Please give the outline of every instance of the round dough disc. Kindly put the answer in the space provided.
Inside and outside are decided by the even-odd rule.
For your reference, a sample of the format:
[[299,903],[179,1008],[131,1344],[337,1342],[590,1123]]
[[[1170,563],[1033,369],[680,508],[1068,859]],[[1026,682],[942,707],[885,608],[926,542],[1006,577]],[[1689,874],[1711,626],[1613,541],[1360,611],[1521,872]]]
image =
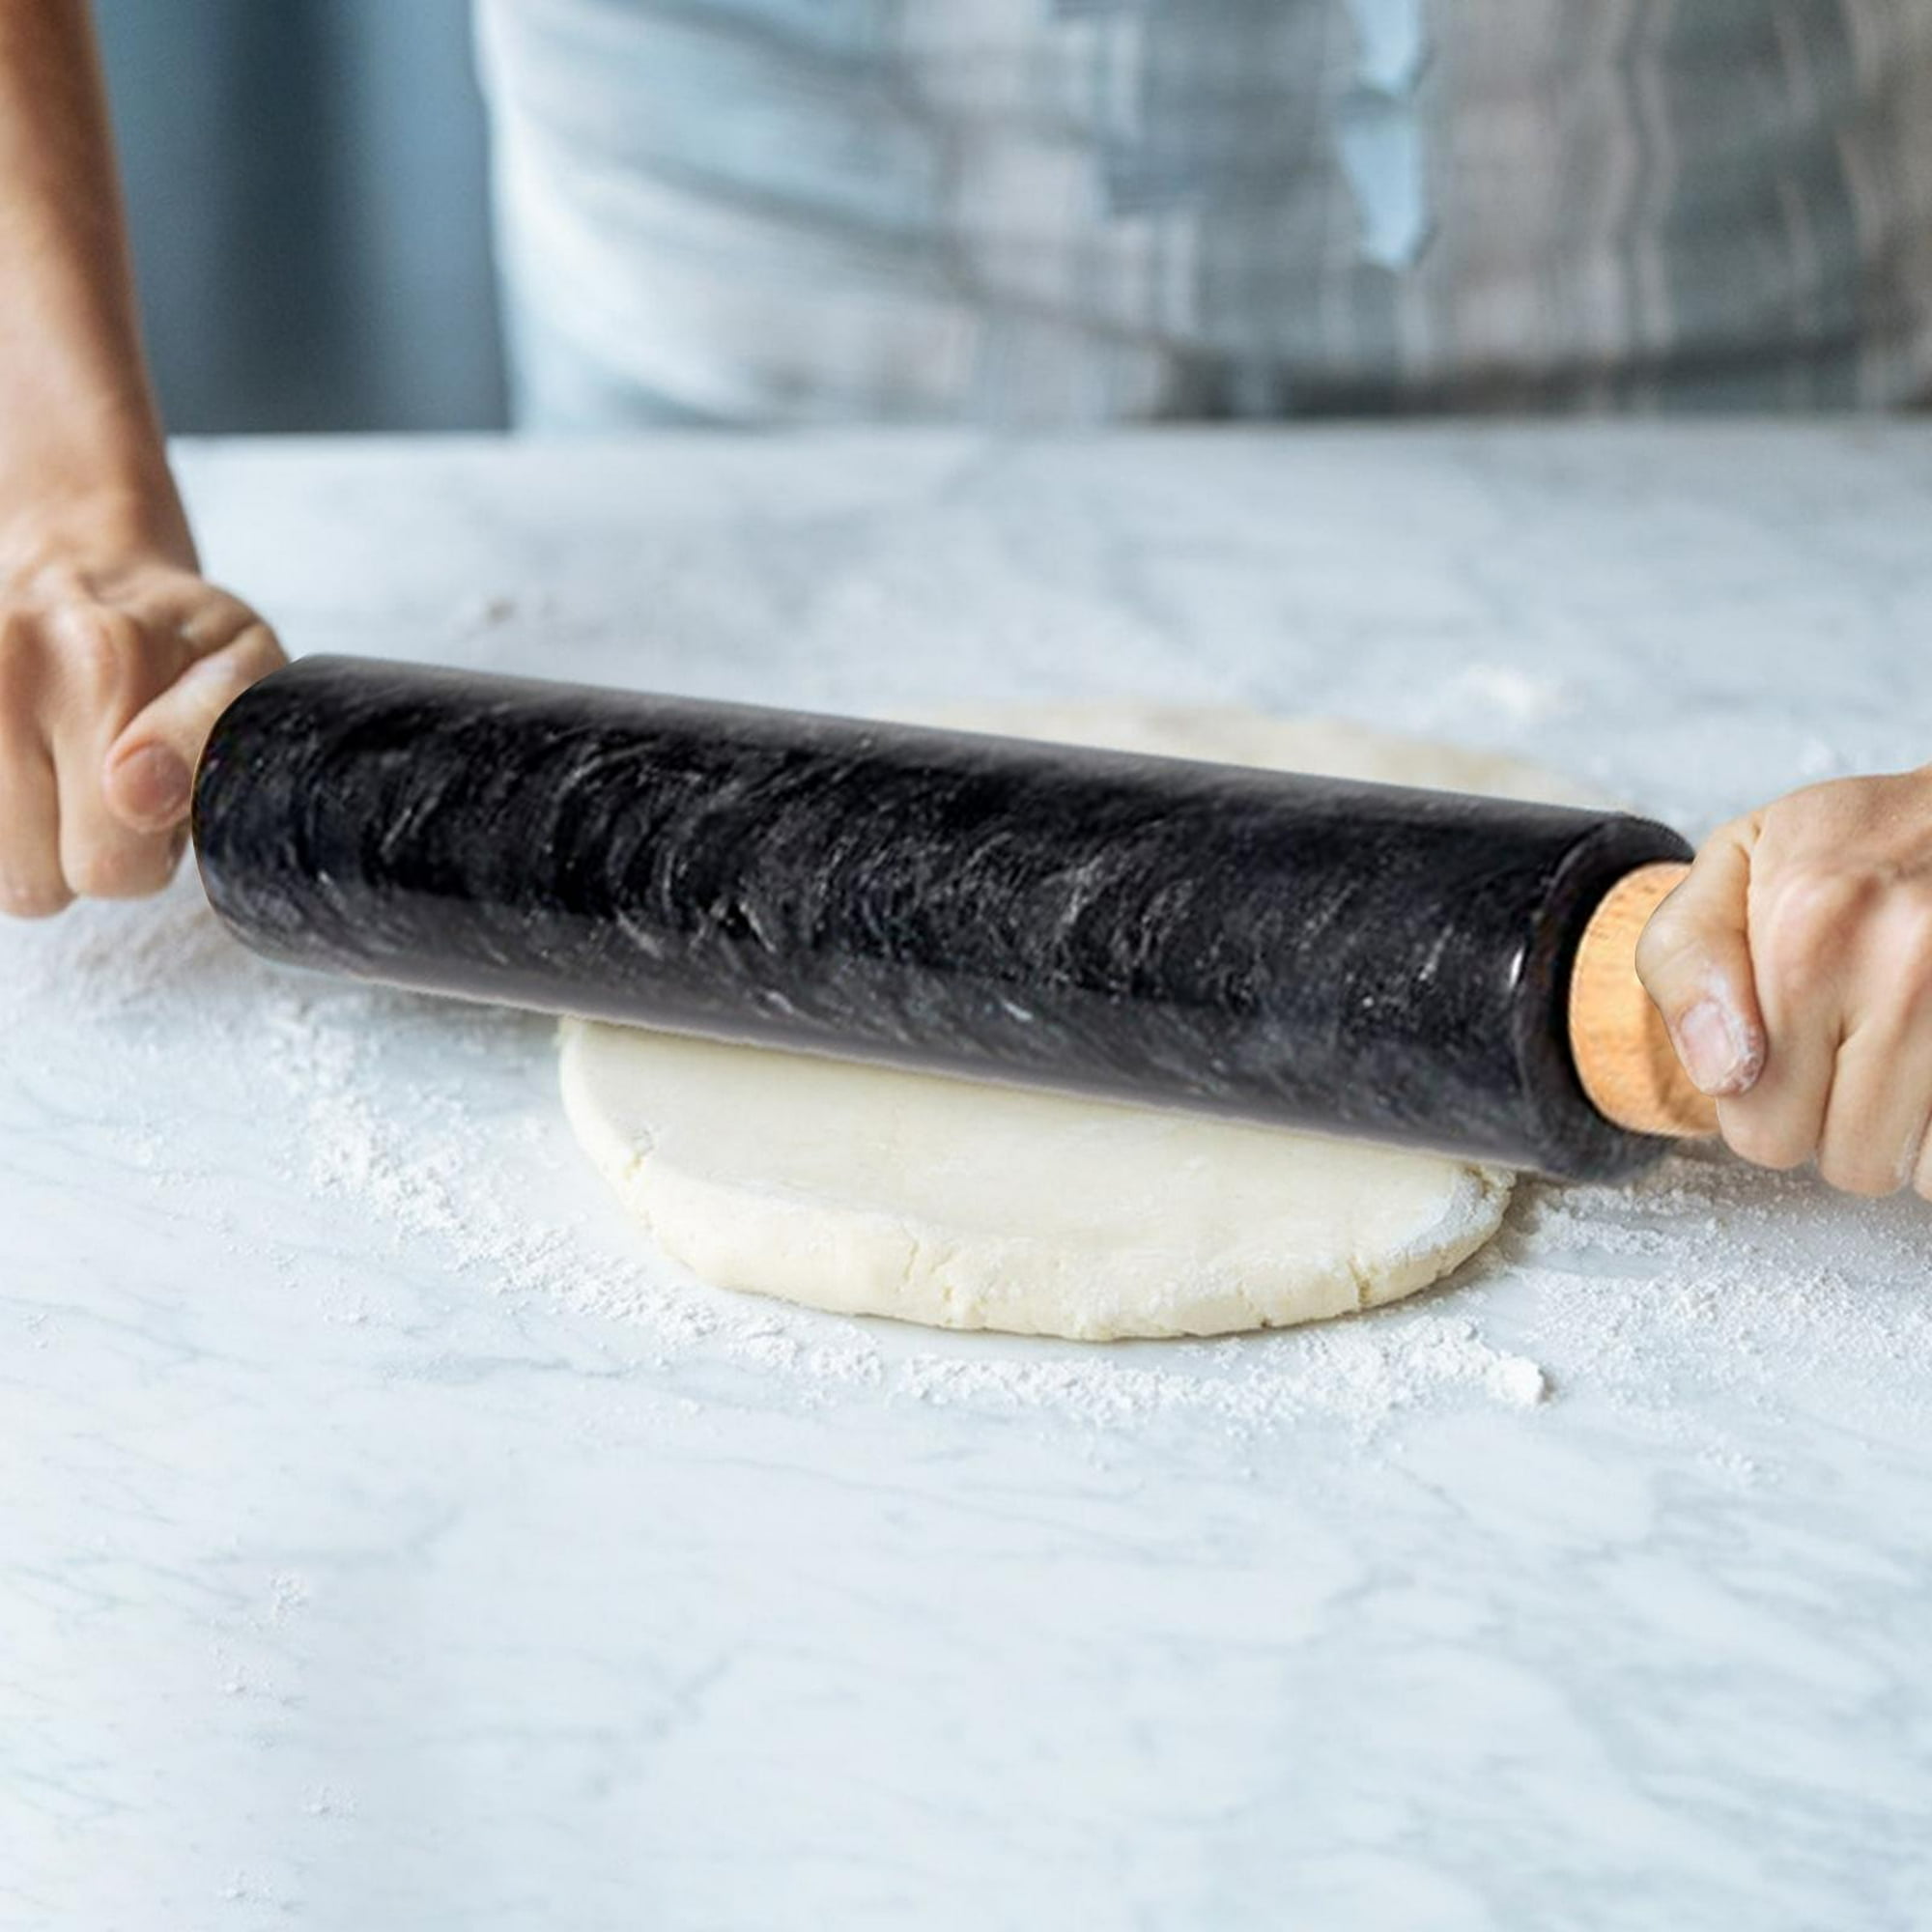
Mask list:
[[[572,1020],[561,1035],[564,1105],[580,1143],[660,1246],[706,1281],[828,1309],[942,1325],[1095,1339],[1213,1334],[1306,1321],[1389,1301],[1437,1281],[1494,1234],[1509,1195],[1509,1176],[1454,1159],[1171,1113]],[[1515,761],[1409,741],[1354,725],[1107,703],[949,711],[944,722],[967,728],[1510,796],[1577,798],[1562,781]]]

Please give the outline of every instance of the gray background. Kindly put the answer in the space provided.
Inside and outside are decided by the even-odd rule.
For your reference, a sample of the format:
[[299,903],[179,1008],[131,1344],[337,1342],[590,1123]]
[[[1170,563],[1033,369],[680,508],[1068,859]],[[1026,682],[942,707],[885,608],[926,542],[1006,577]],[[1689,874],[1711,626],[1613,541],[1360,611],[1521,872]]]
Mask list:
[[180,433],[497,427],[505,410],[489,241],[485,124],[472,66],[468,0],[96,0],[113,99],[152,354],[170,427]]

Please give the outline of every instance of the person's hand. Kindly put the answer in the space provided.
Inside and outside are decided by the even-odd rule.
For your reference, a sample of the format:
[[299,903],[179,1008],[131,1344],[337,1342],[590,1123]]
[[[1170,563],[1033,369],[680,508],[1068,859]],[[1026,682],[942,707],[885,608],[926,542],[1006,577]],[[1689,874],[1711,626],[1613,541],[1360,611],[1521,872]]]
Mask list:
[[1932,1197],[1932,770],[1815,784],[1722,827],[1705,843],[1685,882],[1661,905],[1639,941],[1637,973],[1670,1027],[1679,1056],[1697,1087],[1716,1098],[1723,1139],[1744,1158],[1768,1168],[1791,1169],[1815,1156],[1826,1182],[1858,1195],[1883,1195],[1907,1186]]
[[185,529],[128,533],[107,518],[67,517],[59,528],[0,529],[0,912],[34,918],[57,913],[79,895],[121,897],[156,892],[171,877],[185,842],[191,774],[213,724],[233,696],[286,660],[271,630],[248,606],[202,579]]

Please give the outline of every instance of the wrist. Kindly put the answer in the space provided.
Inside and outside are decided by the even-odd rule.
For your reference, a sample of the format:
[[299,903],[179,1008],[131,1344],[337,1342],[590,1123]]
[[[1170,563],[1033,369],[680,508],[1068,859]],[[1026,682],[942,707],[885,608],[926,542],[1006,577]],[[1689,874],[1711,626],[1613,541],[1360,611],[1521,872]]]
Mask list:
[[195,566],[195,552],[185,514],[163,452],[157,447],[150,458],[122,460],[90,468],[47,466],[28,484],[16,483],[0,470],[0,582],[28,583],[48,573],[79,568],[110,569],[124,561],[156,557],[189,569]]

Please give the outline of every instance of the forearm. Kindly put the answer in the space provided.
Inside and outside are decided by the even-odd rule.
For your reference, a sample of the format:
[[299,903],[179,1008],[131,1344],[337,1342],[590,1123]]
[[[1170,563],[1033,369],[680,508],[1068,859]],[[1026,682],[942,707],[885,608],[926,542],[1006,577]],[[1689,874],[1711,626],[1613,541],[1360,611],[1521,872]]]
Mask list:
[[32,549],[40,530],[84,517],[103,541],[154,546],[191,555],[145,366],[104,95],[86,0],[0,0],[0,565],[8,549]]

